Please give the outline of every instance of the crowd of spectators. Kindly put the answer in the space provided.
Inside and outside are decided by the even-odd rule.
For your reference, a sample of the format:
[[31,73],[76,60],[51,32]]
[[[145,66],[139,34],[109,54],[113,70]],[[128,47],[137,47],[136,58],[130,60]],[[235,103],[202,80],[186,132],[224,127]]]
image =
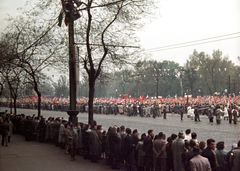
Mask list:
[[167,171],[186,171],[190,170],[203,171],[207,170],[220,171],[240,171],[240,140],[237,144],[233,144],[231,151],[224,150],[224,141],[220,141],[216,143],[214,139],[210,138],[205,141],[197,141],[197,132],[193,132],[189,129],[168,136],[162,132],[155,134],[150,128],[147,133],[140,135],[137,129],[132,130],[123,126],[112,126],[106,131],[102,131],[102,126],[95,121],[92,125],[81,123],[74,124],[62,118],[58,118],[50,117],[48,118],[32,116],[9,114],[3,112],[0,116],[0,131],[2,135],[2,146],[7,146],[10,141],[12,133],[24,135],[26,141],[38,141],[41,143],[50,143],[63,150],[66,155],[70,155],[72,161],[76,160],[74,156],[80,155],[85,159],[95,163],[101,161],[105,161],[113,169],[119,169],[119,165],[125,165],[127,171]]

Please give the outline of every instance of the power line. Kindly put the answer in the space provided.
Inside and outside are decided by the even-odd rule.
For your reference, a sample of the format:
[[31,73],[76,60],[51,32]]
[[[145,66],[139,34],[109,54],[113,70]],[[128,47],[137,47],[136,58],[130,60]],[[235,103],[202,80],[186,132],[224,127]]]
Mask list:
[[[210,41],[206,41],[206,40],[216,39],[217,38],[229,36],[237,34],[240,34],[240,31],[236,33],[228,34],[220,36],[213,37],[209,38],[203,39],[187,42],[176,44],[164,46],[150,49],[145,50],[142,52],[149,52],[162,51],[166,50],[179,48],[191,46],[195,45],[208,43],[220,41],[230,39],[236,38],[240,37],[240,35],[239,36],[229,37],[227,38],[214,40]],[[195,42],[199,42],[200,43],[195,43]],[[200,41],[204,41],[206,42],[202,42]],[[194,43],[196,44],[191,44]],[[190,45],[187,45],[188,44]],[[178,47],[175,47],[176,46]]]

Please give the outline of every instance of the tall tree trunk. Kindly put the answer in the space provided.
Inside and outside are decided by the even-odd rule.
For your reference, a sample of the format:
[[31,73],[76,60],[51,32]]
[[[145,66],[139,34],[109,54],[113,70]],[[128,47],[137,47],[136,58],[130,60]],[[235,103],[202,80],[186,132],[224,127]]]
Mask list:
[[17,110],[16,101],[17,97],[14,97],[14,113],[17,114]]
[[41,92],[39,92],[36,88],[35,90],[38,96],[38,117],[42,116],[41,115]]
[[95,88],[94,89],[95,85],[95,80],[94,76],[90,76],[89,74],[89,94],[88,109],[88,120],[89,118],[88,123],[92,126],[93,124],[93,103]]

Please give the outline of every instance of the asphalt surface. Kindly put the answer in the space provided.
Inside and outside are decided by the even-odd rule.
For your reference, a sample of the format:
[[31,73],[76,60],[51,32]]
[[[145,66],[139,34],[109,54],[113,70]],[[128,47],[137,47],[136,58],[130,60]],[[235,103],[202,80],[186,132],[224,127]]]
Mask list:
[[[198,135],[198,141],[205,141],[209,138],[213,138],[217,141],[224,141],[226,145],[225,149],[230,151],[232,143],[237,143],[240,139],[240,121],[237,125],[229,124],[227,120],[222,121],[221,125],[217,125],[215,119],[213,124],[210,124],[206,116],[200,116],[201,122],[195,122],[185,115],[182,122],[180,119],[180,115],[174,114],[167,114],[167,120],[160,117],[155,118],[149,117],[140,117],[138,116],[130,117],[123,115],[116,115],[95,114],[94,117],[98,124],[103,126],[103,130],[107,130],[109,126],[115,125],[128,127],[132,129],[137,129],[140,134],[145,133],[150,129],[154,129],[154,134],[158,134],[160,131],[169,136],[173,133],[177,134],[180,130],[184,131],[189,128]],[[111,170],[109,166],[107,166],[104,160],[96,164],[84,159],[80,156],[77,156],[77,161],[70,161],[70,156],[64,154],[64,150],[63,150],[50,144],[34,142],[28,142],[24,141],[24,138],[18,135],[13,135],[12,140],[8,147],[1,146],[0,151],[0,170],[38,170],[85,170]],[[67,112],[55,111],[48,111],[42,110],[41,114],[46,118],[51,117],[62,117],[66,119],[68,118]],[[17,113],[19,114],[23,113],[27,115],[37,114],[37,110],[23,109],[17,109]],[[78,122],[88,123],[88,113],[81,113],[78,116]],[[0,111],[10,110],[6,108],[1,108]],[[125,170],[124,166],[121,166],[121,169]]]
[[[34,141],[25,141],[24,137],[20,135],[13,134],[11,138],[11,142],[9,143],[7,147],[0,145],[0,171],[108,171],[112,170],[110,166],[106,165],[106,160],[100,160],[100,163],[93,163],[89,160],[84,160],[82,156],[76,154],[76,161],[71,161],[70,155],[64,154],[65,150],[48,143],[41,143]],[[124,165],[120,165],[120,171],[126,170]]]

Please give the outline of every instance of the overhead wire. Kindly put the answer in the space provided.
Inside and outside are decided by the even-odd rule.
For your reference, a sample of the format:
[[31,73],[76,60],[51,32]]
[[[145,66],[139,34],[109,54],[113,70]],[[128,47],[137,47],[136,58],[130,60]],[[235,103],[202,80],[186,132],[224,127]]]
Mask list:
[[[233,35],[240,34],[240,32],[236,32],[238,33],[233,33],[219,36],[203,39],[192,41],[181,43],[170,45],[159,47],[143,50],[142,52],[154,52],[167,50],[180,48],[185,47],[192,46],[196,45],[209,43],[231,39],[240,37],[240,35],[232,37],[223,38],[223,39],[212,40],[213,39],[229,36]],[[207,40],[211,40],[212,41],[205,41]],[[200,42],[203,41],[205,42]],[[199,43],[194,43],[197,42]]]

